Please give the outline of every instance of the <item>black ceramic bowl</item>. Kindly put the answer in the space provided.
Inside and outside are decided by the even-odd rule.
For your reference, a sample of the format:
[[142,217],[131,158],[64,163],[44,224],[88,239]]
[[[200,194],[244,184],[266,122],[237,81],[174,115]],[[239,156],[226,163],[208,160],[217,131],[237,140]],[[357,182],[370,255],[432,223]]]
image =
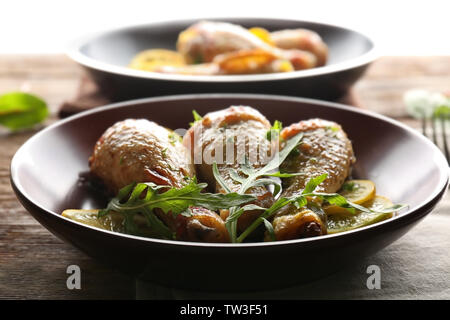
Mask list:
[[293,28],[306,28],[318,32],[329,47],[329,60],[326,66],[312,69],[286,73],[249,75],[207,76],[172,75],[135,70],[126,67],[132,59],[139,51],[151,48],[163,48],[174,49],[179,33],[198,20],[190,20],[156,23],[119,29],[80,39],[73,44],[68,53],[71,58],[83,66],[97,83],[104,93],[114,101],[119,101],[127,99],[171,94],[227,92],[280,94],[333,100],[339,97],[362,75],[368,64],[375,59],[374,44],[368,37],[358,32],[340,27],[319,23],[291,20],[244,18],[223,18],[209,20],[230,22],[247,27],[260,26],[272,31]]
[[[200,290],[255,290],[289,286],[302,281],[309,281],[328,274],[358,258],[370,255],[398,239],[432,210],[446,191],[448,182],[447,163],[441,152],[431,142],[415,131],[395,121],[369,112],[331,103],[305,99],[263,95],[192,95],[145,99],[116,104],[73,116],[41,131],[24,144],[16,153],[11,163],[11,181],[18,198],[29,212],[44,226],[58,237],[72,244],[89,255],[133,275],[162,285]],[[397,203],[409,204],[409,209],[396,217],[367,227],[345,233],[290,241],[238,244],[213,244],[158,240],[99,230],[64,218],[59,214],[66,208],[96,208],[105,206],[105,201],[79,181],[79,174],[88,171],[88,158],[96,141],[105,129],[117,121],[127,118],[147,118],[169,128],[185,128],[192,119],[191,111],[193,107],[201,114],[235,104],[254,106],[272,121],[278,119],[286,125],[308,118],[319,117],[340,123],[353,142],[357,160],[353,176],[374,180],[378,193],[387,196]]]

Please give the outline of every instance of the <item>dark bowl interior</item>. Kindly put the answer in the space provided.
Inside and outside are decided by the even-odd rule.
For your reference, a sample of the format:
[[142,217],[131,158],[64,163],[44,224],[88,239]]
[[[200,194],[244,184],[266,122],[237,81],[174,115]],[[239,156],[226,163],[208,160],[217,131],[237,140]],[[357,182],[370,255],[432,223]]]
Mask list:
[[291,20],[248,18],[222,18],[210,20],[231,22],[246,27],[261,26],[271,31],[296,28],[306,28],[318,32],[329,47],[329,60],[326,66],[314,69],[282,74],[272,74],[245,76],[193,76],[165,75],[133,70],[126,67],[134,56],[140,51],[151,48],[163,48],[174,49],[179,33],[198,20],[187,20],[155,23],[119,29],[83,39],[77,42],[69,52],[70,56],[86,68],[106,94],[115,100],[159,95],[202,92],[234,92],[286,94],[300,96],[334,99],[345,93],[348,88],[361,76],[366,67],[375,57],[373,53],[374,44],[368,37],[358,32],[344,28],[320,23]]
[[[39,222],[56,235],[90,255],[123,271],[163,285],[202,290],[248,290],[281,287],[321,277],[359,258],[372,254],[399,238],[434,207],[444,194],[448,181],[447,164],[441,152],[430,142],[419,134],[403,125],[378,115],[331,103],[305,99],[260,95],[196,95],[138,100],[102,108],[71,117],[38,133],[23,145],[14,156],[11,166],[12,185],[20,201]],[[244,244],[209,244],[169,241],[136,237],[99,230],[73,222],[59,215],[65,208],[93,208],[105,205],[106,200],[80,181],[80,174],[88,171],[88,158],[98,137],[114,122],[128,118],[146,118],[173,129],[186,128],[192,118],[191,111],[194,107],[200,114],[234,105],[254,106],[272,121],[278,119],[285,125],[305,119],[317,117],[336,121],[341,124],[353,142],[357,160],[353,176],[375,181],[378,193],[390,197],[394,202],[409,204],[409,209],[396,217],[371,226],[341,234],[281,242]],[[235,262],[239,271],[230,272]],[[289,273],[282,270],[295,270]],[[267,277],[275,272],[276,276]]]

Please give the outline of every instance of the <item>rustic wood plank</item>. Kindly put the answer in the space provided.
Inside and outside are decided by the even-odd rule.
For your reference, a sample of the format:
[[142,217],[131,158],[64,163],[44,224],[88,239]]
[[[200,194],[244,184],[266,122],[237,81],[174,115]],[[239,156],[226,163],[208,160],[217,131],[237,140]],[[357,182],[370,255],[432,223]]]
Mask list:
[[375,62],[370,66],[362,79],[356,83],[353,89],[353,93],[357,102],[358,106],[396,118],[405,118],[407,115],[403,101],[403,95],[408,90],[420,88],[432,91],[449,92],[450,88],[450,56],[445,56],[441,57],[388,57],[382,58]]
[[[34,132],[27,132],[12,134],[0,132],[0,298],[35,299],[119,299],[134,298],[134,280],[102,265],[55,237],[37,223],[23,208],[17,200],[11,188],[9,180],[9,164],[15,152]],[[375,62],[353,89],[353,94],[359,107],[390,115],[413,127],[418,128],[418,122],[407,117],[402,102],[402,96],[405,90],[418,87],[439,91],[447,91],[450,80],[450,57],[387,57]],[[41,96],[48,102],[52,111],[52,116],[45,124],[56,121],[56,113],[60,104],[76,94],[82,73],[80,68],[63,55],[1,55],[0,60],[0,93],[15,90],[25,89]],[[82,291],[71,291],[66,288],[66,267],[71,264],[78,264],[82,270]],[[448,195],[442,208],[447,208],[450,199]]]
[[[38,131],[10,134],[0,131],[0,299],[127,299],[134,298],[134,280],[97,262],[71,246],[59,240],[34,220],[19,203],[11,188],[9,178],[9,167],[11,159],[18,148],[32,135]],[[53,114],[46,124],[56,121],[56,111],[61,103],[76,93],[82,72],[78,66],[62,55],[24,56],[9,55],[0,57],[0,93],[16,90],[25,90],[43,97],[49,105]],[[66,286],[66,267],[72,264],[80,266],[82,273],[82,290],[68,290]]]

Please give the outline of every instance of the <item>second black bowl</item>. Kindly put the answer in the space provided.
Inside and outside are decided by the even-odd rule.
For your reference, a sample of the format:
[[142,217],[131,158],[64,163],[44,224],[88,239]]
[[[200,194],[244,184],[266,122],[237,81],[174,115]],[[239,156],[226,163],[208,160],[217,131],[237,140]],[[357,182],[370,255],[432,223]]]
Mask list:
[[187,93],[229,92],[279,94],[334,100],[345,94],[375,58],[373,41],[361,33],[345,28],[319,23],[293,20],[250,18],[222,18],[206,20],[230,22],[247,28],[257,26],[273,31],[282,29],[305,28],[318,32],[329,47],[329,57],[327,65],[317,68],[286,73],[247,75],[201,76],[173,75],[134,70],[126,67],[134,56],[142,50],[153,48],[161,48],[174,49],[179,33],[198,20],[188,20],[153,23],[145,25],[123,28],[87,37],[76,41],[68,52],[70,57],[86,69],[106,96],[115,101],[143,97]]

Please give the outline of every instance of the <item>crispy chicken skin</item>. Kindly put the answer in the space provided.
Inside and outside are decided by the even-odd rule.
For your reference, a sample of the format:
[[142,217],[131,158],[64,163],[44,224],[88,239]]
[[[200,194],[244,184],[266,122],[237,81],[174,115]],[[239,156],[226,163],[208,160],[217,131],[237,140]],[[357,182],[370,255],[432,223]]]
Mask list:
[[[355,160],[351,143],[346,134],[337,123],[320,119],[312,119],[294,124],[282,130],[281,138],[285,141],[299,133],[304,133],[300,144],[297,148],[298,152],[291,153],[281,166],[281,171],[290,173],[299,172],[304,174],[286,179],[283,184],[284,190],[282,196],[291,196],[302,191],[309,179],[327,173],[327,177],[323,183],[319,185],[316,191],[331,193],[338,191],[350,173],[351,167]],[[292,205],[288,205],[277,212],[272,222],[277,240],[293,239],[326,234],[326,216],[318,210],[310,210],[313,208],[299,209]]]
[[[116,194],[120,188],[134,182],[152,182],[158,185],[165,185],[177,188],[183,187],[188,179],[196,174],[188,151],[181,142],[181,138],[171,131],[153,122],[143,119],[129,119],[118,122],[107,129],[97,142],[89,162],[92,174],[100,178],[111,192]],[[228,234],[221,219],[215,212],[202,208],[194,208],[190,211],[194,214],[189,217],[178,215],[166,214],[158,209],[155,213],[181,240],[194,241],[228,242]]]
[[197,242],[207,242],[211,243],[214,242],[225,243],[230,241],[228,233],[224,222],[219,215],[207,209],[199,207],[191,207],[192,216],[186,217],[182,215],[178,215],[176,219],[176,235],[178,240],[192,241]]
[[301,172],[305,174],[285,180],[291,193],[303,189],[309,179],[325,173],[328,175],[325,181],[318,187],[317,191],[332,193],[338,191],[350,173],[351,167],[355,160],[352,145],[346,134],[340,125],[334,122],[321,119],[312,119],[305,121],[301,121],[283,129],[281,133],[281,138],[287,140],[292,137],[301,132],[304,134],[297,152],[287,158],[282,165],[281,170],[285,172]]
[[328,48],[319,35],[315,32],[310,30],[302,29],[286,29],[288,30],[283,30],[271,32],[270,36],[276,47],[283,49],[296,49],[306,51],[312,53],[316,57],[317,61],[317,66],[322,66],[326,63],[328,55]]
[[[263,115],[253,108],[242,106],[233,106],[226,109],[206,114],[201,121],[197,121],[188,131],[183,140],[184,145],[191,151],[199,178],[209,184],[215,192],[225,192],[215,179],[212,170],[213,161],[217,162],[219,172],[232,192],[237,192],[241,185],[230,177],[230,169],[238,170],[246,157],[254,168],[262,167],[269,158],[272,150],[272,145],[266,138],[266,134],[271,126],[269,122]],[[247,191],[257,197],[256,204],[262,207],[269,207],[273,202],[273,195],[264,187],[255,187]],[[248,227],[261,212],[257,211],[247,211],[238,219],[238,230],[242,231]],[[221,215],[224,219],[228,216],[228,211],[223,211]]]
[[185,184],[185,177],[191,177],[195,175],[195,171],[190,159],[190,155],[182,144],[178,135],[155,123],[144,119],[128,119],[116,123],[105,131],[96,144],[92,155],[89,160],[91,172],[102,180],[110,191],[115,195],[123,187],[134,182],[152,182],[159,185],[166,185],[179,188]]

